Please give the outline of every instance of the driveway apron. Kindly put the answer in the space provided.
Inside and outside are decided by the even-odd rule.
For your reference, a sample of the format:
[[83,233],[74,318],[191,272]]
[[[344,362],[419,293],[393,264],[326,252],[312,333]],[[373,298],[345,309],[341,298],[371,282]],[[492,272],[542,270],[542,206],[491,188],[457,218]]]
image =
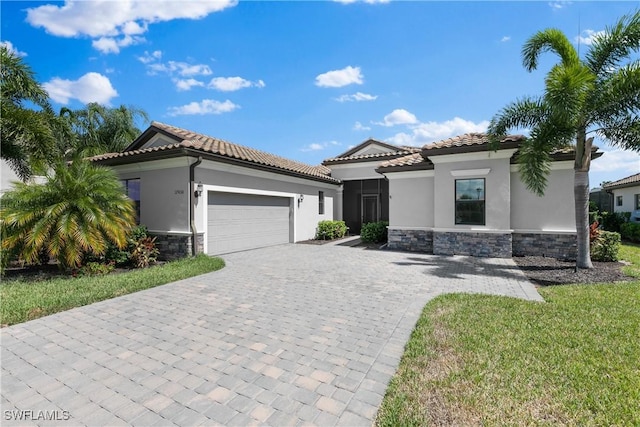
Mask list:
[[405,345],[425,303],[439,294],[454,292],[489,293],[539,301],[543,300],[511,259],[448,257],[321,245],[291,244],[225,255],[226,268],[215,272],[68,311],[2,329],[2,425],[24,425],[371,425],[388,384],[397,367]]

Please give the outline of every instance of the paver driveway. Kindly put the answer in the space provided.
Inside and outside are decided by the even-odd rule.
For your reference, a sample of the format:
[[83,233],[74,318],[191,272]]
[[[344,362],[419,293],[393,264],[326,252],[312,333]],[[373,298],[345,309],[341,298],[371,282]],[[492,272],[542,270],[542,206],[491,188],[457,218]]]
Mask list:
[[[17,416],[32,418],[56,418],[73,425],[189,425],[212,424],[236,425],[265,424],[370,425],[399,361],[404,346],[424,304],[438,294],[461,291],[490,293],[539,300],[540,296],[511,260],[445,257],[368,250],[335,246],[286,245],[223,256],[228,264],[223,270],[2,329],[2,413],[4,425]],[[33,412],[9,412],[14,409]]]

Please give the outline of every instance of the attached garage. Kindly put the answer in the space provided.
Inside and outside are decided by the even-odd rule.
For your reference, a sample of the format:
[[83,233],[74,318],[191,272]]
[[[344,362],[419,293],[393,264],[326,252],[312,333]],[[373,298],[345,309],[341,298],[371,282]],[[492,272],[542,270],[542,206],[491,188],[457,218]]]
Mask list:
[[291,198],[260,195],[219,192],[208,192],[207,239],[207,254],[215,255],[282,244],[292,242],[292,215]]

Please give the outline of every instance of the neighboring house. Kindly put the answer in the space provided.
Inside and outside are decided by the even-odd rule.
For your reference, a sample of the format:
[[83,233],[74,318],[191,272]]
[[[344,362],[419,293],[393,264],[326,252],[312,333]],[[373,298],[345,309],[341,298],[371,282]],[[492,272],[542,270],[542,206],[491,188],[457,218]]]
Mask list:
[[139,223],[146,225],[166,257],[171,258],[202,252],[212,255],[310,239],[314,237],[319,220],[333,219],[334,201],[340,187],[340,180],[329,176],[329,170],[323,166],[310,166],[257,150],[164,124],[154,122],[124,152],[106,154],[90,158],[96,163],[111,166],[123,181],[131,198],[135,200],[139,215]]
[[614,212],[627,212],[631,213],[631,221],[640,222],[640,172],[622,179],[607,184],[603,187],[607,192],[613,194],[613,208]]
[[[319,220],[344,219],[352,234],[358,234],[363,223],[382,220],[389,220],[389,248],[438,254],[509,257],[513,255],[542,255],[563,258],[575,258],[576,234],[573,194],[573,151],[567,149],[553,153],[546,195],[539,197],[527,190],[520,178],[515,161],[524,136],[505,137],[496,150],[490,149],[486,134],[467,134],[417,148],[401,147],[370,139],[334,158],[325,160],[321,166],[311,166],[154,121],[147,130],[122,152],[93,157],[92,161],[113,167],[123,181],[131,198],[135,200],[140,220],[157,239],[162,251],[172,256],[181,256],[200,251],[213,255],[314,238]],[[594,147],[593,159],[602,155]]]

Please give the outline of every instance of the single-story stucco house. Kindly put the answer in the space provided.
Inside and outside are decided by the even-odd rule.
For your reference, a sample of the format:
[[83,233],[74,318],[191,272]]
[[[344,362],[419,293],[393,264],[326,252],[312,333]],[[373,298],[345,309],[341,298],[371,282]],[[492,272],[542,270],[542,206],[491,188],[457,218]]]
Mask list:
[[[114,168],[136,205],[140,223],[146,225],[166,256],[173,257],[202,252],[213,255],[248,249],[312,239],[320,220],[344,219],[352,234],[358,234],[363,223],[381,220],[389,221],[389,248],[448,255],[459,254],[506,257],[529,254],[570,258],[575,256],[576,234],[573,195],[573,151],[565,150],[554,153],[547,194],[541,198],[528,191],[520,180],[515,160],[524,136],[506,137],[495,151],[490,148],[485,134],[467,134],[417,148],[401,147],[370,139],[318,166],[311,166],[261,151],[154,121],[124,152],[93,156],[92,161]],[[593,158],[602,155],[594,148]]]
[[603,186],[604,190],[613,195],[613,212],[627,212],[631,213],[630,221],[636,222],[640,222],[640,173],[638,173],[613,182],[608,183]]

